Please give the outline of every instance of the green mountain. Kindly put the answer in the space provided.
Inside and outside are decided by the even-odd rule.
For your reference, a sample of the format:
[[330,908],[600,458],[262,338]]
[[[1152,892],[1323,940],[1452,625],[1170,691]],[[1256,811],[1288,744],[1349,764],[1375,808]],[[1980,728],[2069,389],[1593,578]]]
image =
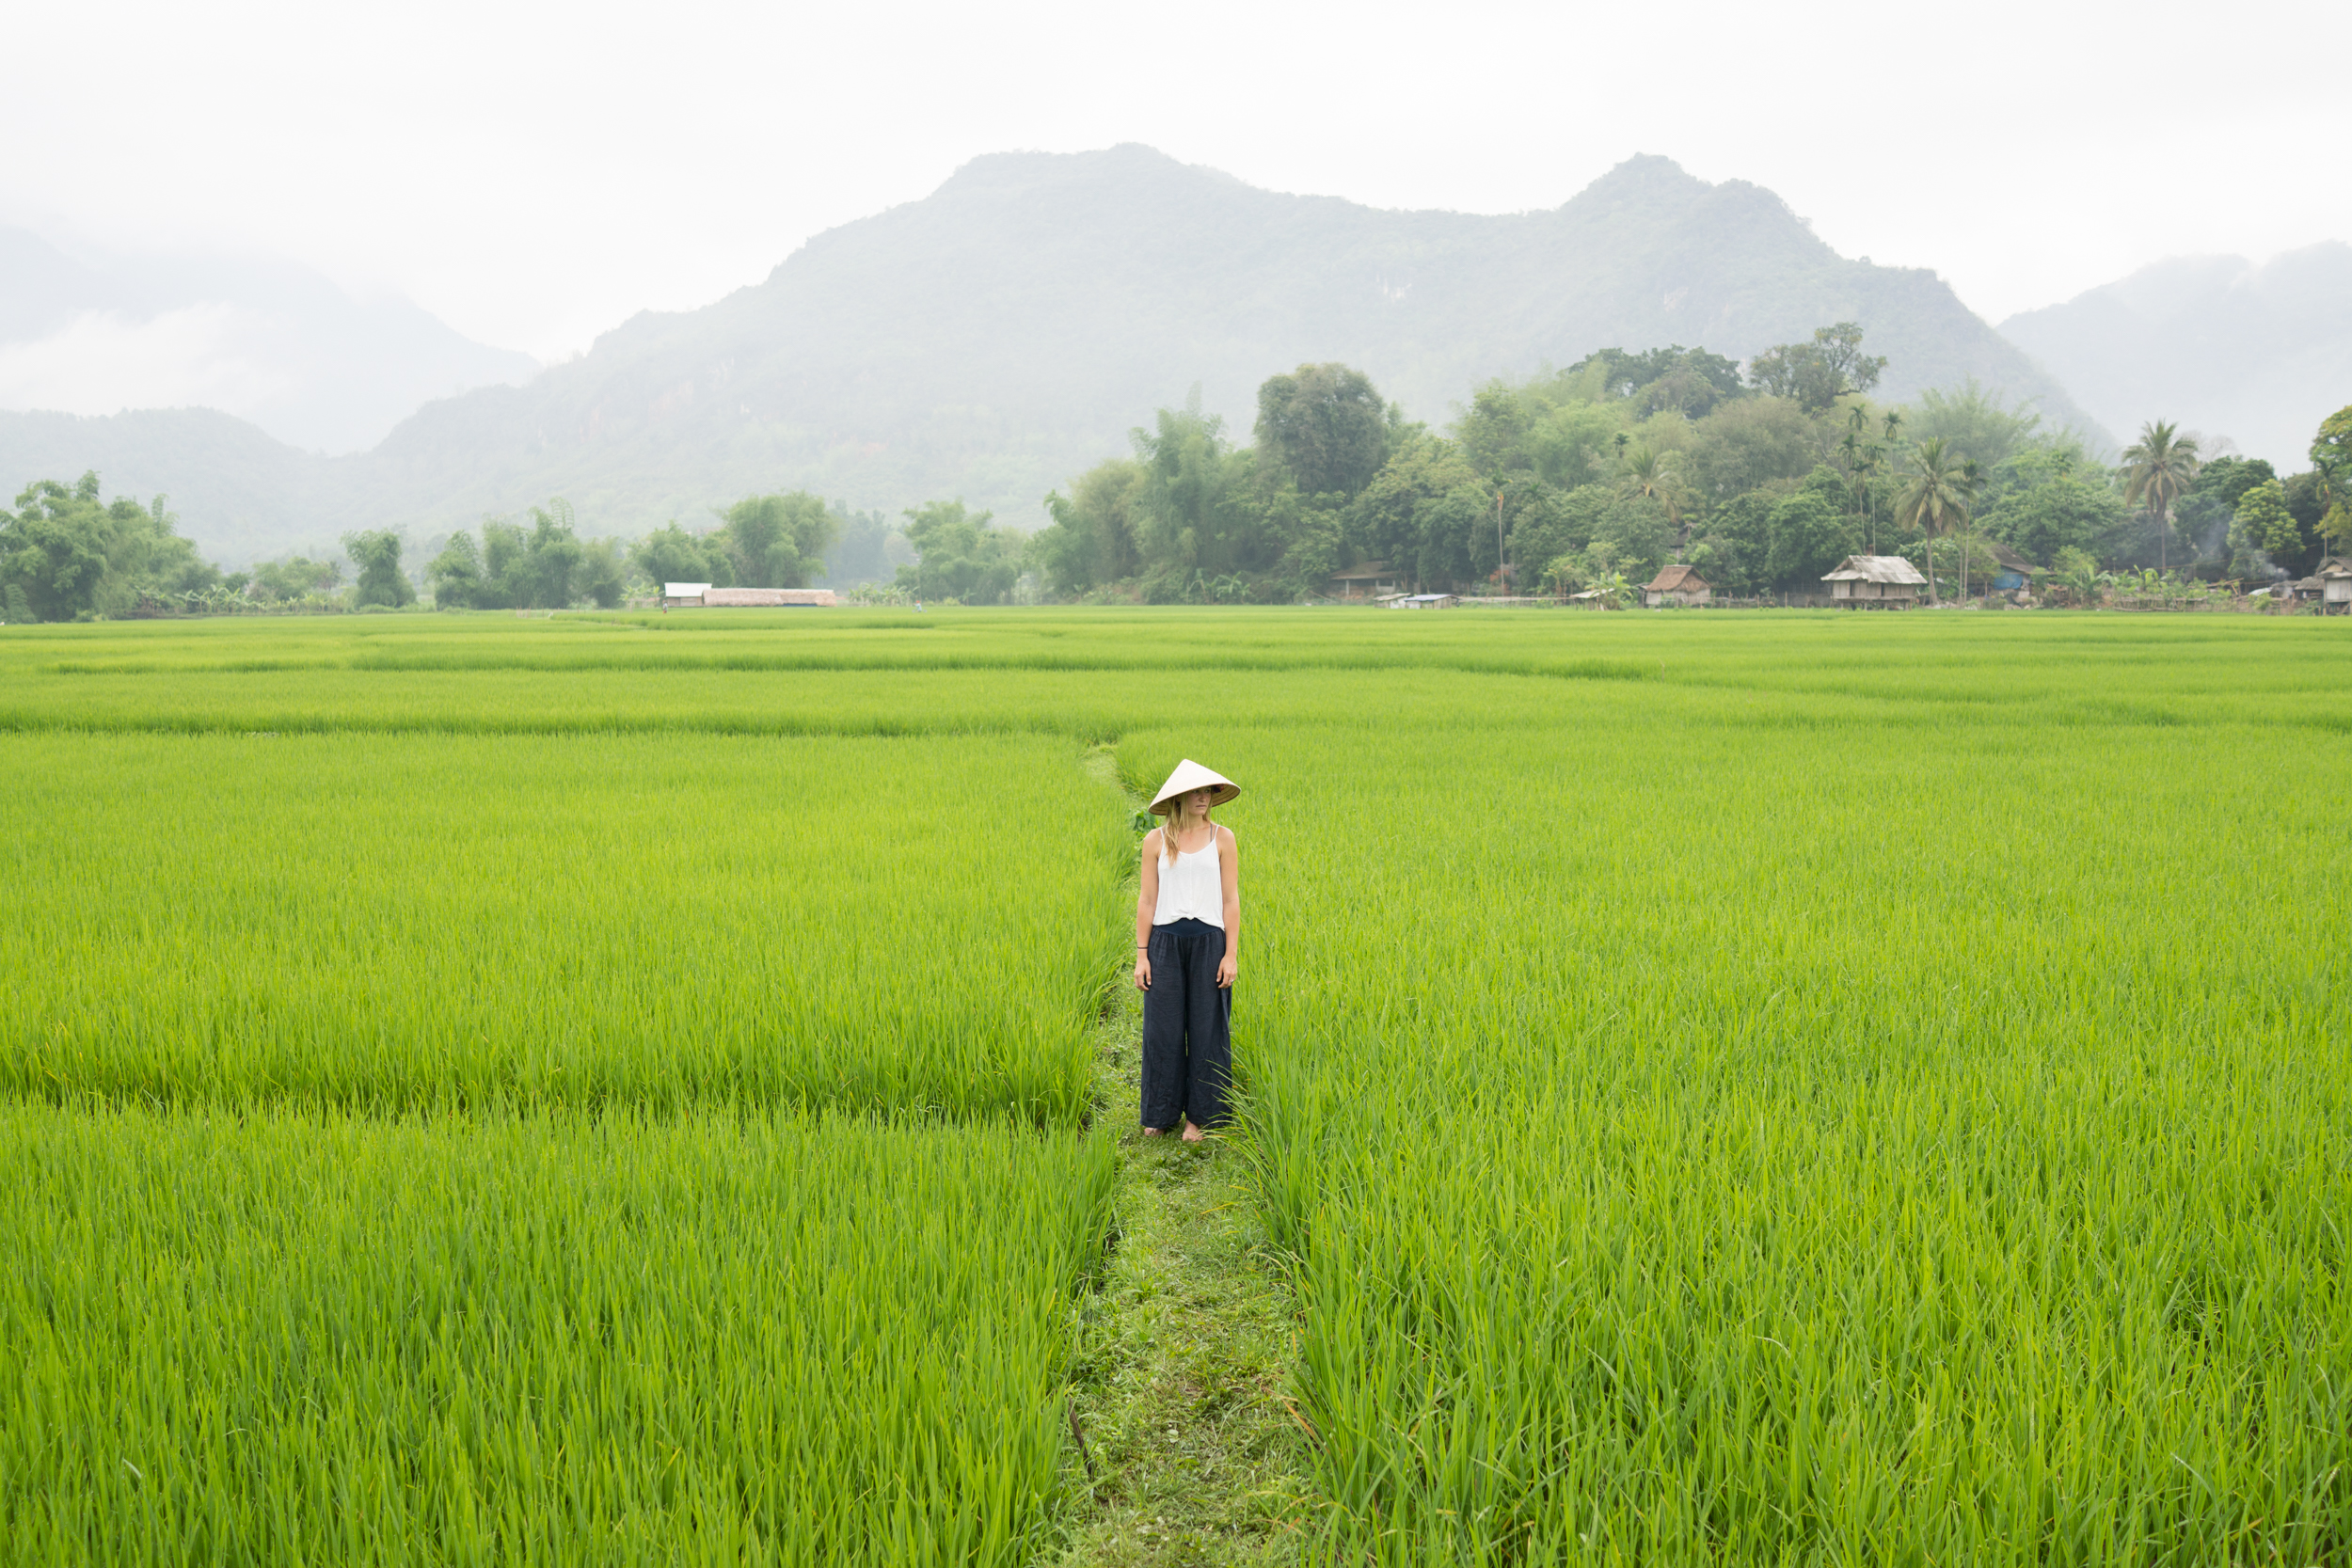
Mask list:
[[[1556,210],[1500,216],[1375,210],[1336,198],[1270,193],[1135,145],[1078,155],[1005,153],[975,159],[931,196],[818,236],[757,284],[691,313],[643,313],[522,387],[492,387],[426,405],[367,455],[304,462],[295,543],[386,522],[424,536],[560,493],[573,501],[585,532],[633,532],[756,490],[806,487],[866,509],[959,496],[1023,528],[1041,524],[1043,493],[1126,444],[1125,432],[1199,386],[1205,406],[1246,431],[1260,380],[1306,360],[1341,359],[1360,367],[1415,417],[1441,422],[1480,379],[1566,364],[1597,348],[1681,342],[1743,357],[1836,320],[1859,320],[1890,364],[1883,390],[1897,396],[1968,377],[2039,404],[2054,422],[2089,422],[2054,382],[1929,273],[1841,259],[1773,194],[1743,182],[1702,182],[1662,157],[1635,157]],[[210,541],[212,499],[168,483],[192,533]],[[0,473],[24,467],[0,416]],[[262,517],[258,497],[230,511]]]
[[2014,315],[2000,325],[2000,332],[2058,373],[2109,429],[2135,433],[2145,420],[2166,419],[2213,437],[2227,436],[2249,455],[2268,459],[2283,473],[2303,469],[2318,423],[2352,399],[2352,245],[2331,241],[2281,255],[2259,266],[2236,256],[2171,258],[2058,305]]

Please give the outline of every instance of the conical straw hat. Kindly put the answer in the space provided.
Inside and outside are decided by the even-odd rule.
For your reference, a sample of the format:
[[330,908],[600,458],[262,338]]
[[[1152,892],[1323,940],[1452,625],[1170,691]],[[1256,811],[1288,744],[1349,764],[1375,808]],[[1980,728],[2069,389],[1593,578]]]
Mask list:
[[1153,800],[1149,809],[1152,813],[1165,816],[1174,809],[1176,798],[1202,787],[1213,787],[1212,806],[1221,805],[1239,795],[1239,786],[1221,775],[1189,759],[1184,759],[1173,770]]

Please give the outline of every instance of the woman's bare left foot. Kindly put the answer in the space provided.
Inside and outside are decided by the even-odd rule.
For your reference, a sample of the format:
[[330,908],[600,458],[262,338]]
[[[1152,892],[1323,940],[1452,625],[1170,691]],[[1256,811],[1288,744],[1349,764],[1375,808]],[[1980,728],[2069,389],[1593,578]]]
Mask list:
[[1202,1141],[1205,1132],[1200,1128],[1186,1119],[1182,1135],[1183,1141],[1191,1142]]
[[1142,1130],[1143,1136],[1155,1137],[1164,1135],[1166,1129],[1145,1126]]

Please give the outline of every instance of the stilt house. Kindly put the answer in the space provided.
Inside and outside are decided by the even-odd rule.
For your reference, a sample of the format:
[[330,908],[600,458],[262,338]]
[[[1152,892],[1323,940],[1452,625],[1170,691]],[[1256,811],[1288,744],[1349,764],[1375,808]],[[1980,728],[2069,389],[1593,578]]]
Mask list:
[[1833,602],[1839,608],[1870,609],[1903,609],[1916,603],[1918,588],[1926,585],[1926,579],[1909,561],[1900,557],[1857,555],[1849,557],[1821,579],[1831,584]]
[[2325,613],[2333,614],[2352,613],[2352,562],[2341,558],[2333,558],[2323,562],[2314,574],[2322,585]]

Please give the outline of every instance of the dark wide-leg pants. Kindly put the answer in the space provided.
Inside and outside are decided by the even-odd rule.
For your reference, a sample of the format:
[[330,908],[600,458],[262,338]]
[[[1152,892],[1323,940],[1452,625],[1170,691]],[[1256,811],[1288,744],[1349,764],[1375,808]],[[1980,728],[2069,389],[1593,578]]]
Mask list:
[[1205,1130],[1221,1125],[1228,1117],[1231,1076],[1231,991],[1216,986],[1216,975],[1226,947],[1224,931],[1200,920],[1185,919],[1152,927],[1148,949],[1152,981],[1144,1001],[1141,1079],[1141,1120],[1146,1127],[1173,1131],[1184,1117]]

